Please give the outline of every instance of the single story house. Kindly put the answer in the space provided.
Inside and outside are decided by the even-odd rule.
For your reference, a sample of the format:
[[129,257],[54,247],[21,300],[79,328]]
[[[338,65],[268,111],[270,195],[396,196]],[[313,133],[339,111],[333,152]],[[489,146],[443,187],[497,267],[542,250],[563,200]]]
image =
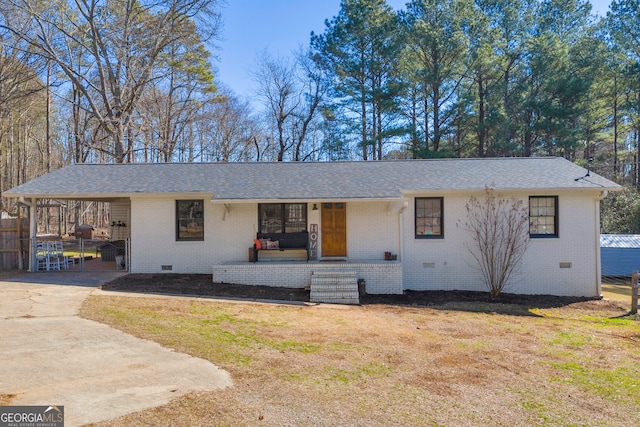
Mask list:
[[600,238],[602,273],[603,276],[624,277],[630,277],[635,269],[640,271],[640,235],[610,234],[601,234]]
[[[311,297],[322,302],[323,282],[350,301],[358,302],[351,285],[358,279],[367,293],[398,294],[406,290],[486,290],[474,261],[465,244],[470,241],[470,233],[457,225],[466,218],[465,205],[471,196],[483,196],[488,185],[506,197],[521,199],[529,207],[531,240],[520,272],[506,292],[576,296],[600,296],[599,201],[620,186],[562,158],[494,158],[490,159],[455,159],[303,163],[81,164],[67,166],[5,192],[4,197],[19,197],[35,206],[37,199],[77,199],[111,201],[113,220],[125,222],[130,245],[128,268],[132,273],[212,273],[214,282],[311,288]],[[281,247],[271,251],[267,248],[278,240]],[[32,237],[36,226],[32,220]]]

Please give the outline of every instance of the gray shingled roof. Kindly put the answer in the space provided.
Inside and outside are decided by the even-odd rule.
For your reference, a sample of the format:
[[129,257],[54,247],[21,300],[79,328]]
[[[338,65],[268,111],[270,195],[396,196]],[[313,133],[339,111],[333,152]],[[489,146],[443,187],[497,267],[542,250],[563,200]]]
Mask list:
[[70,199],[127,197],[138,194],[187,193],[202,193],[212,195],[214,200],[342,199],[386,199],[399,198],[405,192],[479,190],[492,183],[499,190],[582,189],[617,190],[620,186],[594,173],[585,178],[586,170],[562,158],[498,158],[494,159],[447,159],[367,162],[281,163],[251,163],[75,164],[55,171],[5,192],[4,196]]

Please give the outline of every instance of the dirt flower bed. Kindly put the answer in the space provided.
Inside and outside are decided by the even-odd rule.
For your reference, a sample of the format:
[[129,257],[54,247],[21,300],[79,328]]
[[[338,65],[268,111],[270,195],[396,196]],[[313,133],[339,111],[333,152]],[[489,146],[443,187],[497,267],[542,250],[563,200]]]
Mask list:
[[[505,295],[496,301],[477,293],[413,293],[402,296],[364,298],[365,304],[358,306],[299,304],[263,304],[203,299],[129,298],[115,292],[107,296],[91,296],[84,304],[81,315],[181,352],[206,359],[231,373],[233,386],[217,392],[188,394],[168,404],[106,422],[102,426],[161,425],[184,426],[238,425],[291,426],[368,426],[377,425],[516,426],[549,425],[624,426],[640,424],[640,323],[623,303],[606,300],[585,300]],[[210,283],[210,276],[149,276],[131,275],[105,285],[104,289],[182,294],[200,294],[258,299],[303,299],[309,297],[286,290],[220,286]]]
[[[212,282],[211,275],[195,274],[129,274],[106,284],[102,286],[102,290],[185,295],[212,296],[260,300],[301,301],[309,301],[309,291],[298,288],[285,288],[217,283]],[[488,292],[458,291],[407,291],[401,295],[366,295],[361,298],[361,304],[387,304],[417,306],[431,306],[444,304],[452,302],[467,302],[496,304],[496,308],[502,304],[526,307],[548,308],[568,305],[573,303],[594,300],[594,298],[561,297],[548,295],[523,295],[504,293],[496,298],[490,296]]]

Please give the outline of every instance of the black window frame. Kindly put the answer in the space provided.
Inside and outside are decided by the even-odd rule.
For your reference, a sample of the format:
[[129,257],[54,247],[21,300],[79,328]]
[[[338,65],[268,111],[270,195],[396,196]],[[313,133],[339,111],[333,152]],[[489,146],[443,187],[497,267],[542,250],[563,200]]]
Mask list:
[[[414,201],[414,233],[415,239],[444,239],[445,234],[444,219],[444,197],[416,197]],[[438,201],[440,205],[440,214],[439,218],[440,222],[440,234],[418,234],[418,219],[426,217],[419,217],[418,214],[419,209],[418,204],[420,200],[429,200]]]
[[[538,239],[551,238],[559,238],[559,199],[557,195],[553,196],[547,196],[529,196],[529,234],[530,238]],[[532,210],[531,201],[534,199],[554,199],[554,209],[553,215],[532,215]],[[544,218],[546,217],[551,217],[554,219],[553,224],[553,233],[533,233],[532,230],[533,223],[532,218]]]
[[[308,229],[308,203],[258,203],[258,232],[264,234],[268,233],[273,234],[283,234],[307,231]],[[274,218],[280,221],[281,231],[268,231],[268,229],[264,229],[263,218],[263,213],[265,209],[271,208],[275,208],[277,205],[280,209],[279,214],[280,218]],[[301,230],[297,228],[293,231],[287,229],[287,224],[291,222],[287,221],[288,208],[292,206],[299,206],[303,209],[301,211],[304,223]]]
[[[182,199],[180,200],[176,200],[175,207],[175,224],[176,228],[175,235],[176,241],[204,241],[205,232],[204,221],[204,199]],[[189,224],[196,222],[198,229],[201,229],[201,236],[190,237],[181,235],[181,221],[189,221]],[[189,218],[184,218],[180,216],[185,210],[180,206],[184,204],[199,204],[200,208],[199,211],[194,212],[195,217]]]

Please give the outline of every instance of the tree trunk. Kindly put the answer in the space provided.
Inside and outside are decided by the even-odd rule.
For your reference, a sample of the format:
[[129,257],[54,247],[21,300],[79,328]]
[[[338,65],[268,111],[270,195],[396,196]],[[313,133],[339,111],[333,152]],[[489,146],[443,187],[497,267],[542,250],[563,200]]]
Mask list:
[[377,125],[378,129],[377,129],[378,151],[378,160],[382,160],[383,158],[383,148],[382,127],[382,117],[381,108],[377,108]]
[[412,93],[411,104],[411,148],[412,158],[416,160],[419,141],[418,143],[417,126],[418,121],[417,118],[417,100],[414,92]]
[[[375,100],[375,94],[372,103],[371,112],[371,124],[372,122],[371,131],[371,137],[370,137],[372,152],[372,160],[376,160],[376,155],[377,133],[377,127],[378,129],[377,120],[377,114],[378,106]],[[374,94],[375,92],[375,87],[374,85],[373,90]]]
[[485,125],[485,94],[484,83],[482,75],[479,71],[477,74],[478,92],[479,101],[478,116],[478,157],[484,157],[485,155],[486,134]]
[[363,155],[363,159],[364,161],[368,160],[368,154],[367,133],[367,118],[366,116],[367,112],[365,94],[365,90],[364,85],[361,89],[361,139]]
[[429,136],[429,124],[428,101],[428,96],[426,87],[423,88],[424,94],[424,104],[423,108],[424,112],[424,149],[425,155],[430,151]]
[[433,144],[432,142],[433,151],[436,152],[439,150],[440,138],[440,133],[439,110],[439,88],[436,84],[433,87]]
[[114,145],[115,163],[126,163],[126,156],[124,140],[125,140],[125,132],[124,125],[120,119],[117,119],[114,128],[112,136],[113,136]]
[[51,91],[50,93],[51,67],[50,62],[47,62],[46,85],[46,122],[45,126],[46,152],[47,157],[46,166],[46,171],[47,173],[51,171],[51,143],[52,145],[51,136]]

